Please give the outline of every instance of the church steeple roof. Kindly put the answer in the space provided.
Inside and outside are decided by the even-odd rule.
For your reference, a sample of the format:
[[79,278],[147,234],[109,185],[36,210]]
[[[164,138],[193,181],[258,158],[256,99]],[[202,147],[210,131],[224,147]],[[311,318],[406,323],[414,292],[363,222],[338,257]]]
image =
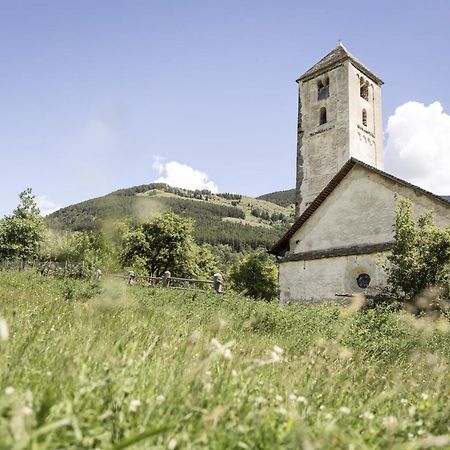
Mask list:
[[330,52],[311,68],[296,80],[297,82],[312,78],[325,72],[337,65],[349,59],[353,65],[368,77],[379,85],[383,85],[383,81],[378,77],[354,56],[347,50],[341,42],[340,42],[338,46]]

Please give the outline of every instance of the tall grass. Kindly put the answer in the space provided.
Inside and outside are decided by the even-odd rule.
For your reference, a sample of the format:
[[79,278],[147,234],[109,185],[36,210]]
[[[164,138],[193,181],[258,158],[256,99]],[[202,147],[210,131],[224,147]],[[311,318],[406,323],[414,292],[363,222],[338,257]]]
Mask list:
[[450,447],[450,336],[448,320],[432,321],[378,309],[363,313],[331,306],[287,307],[253,301],[233,295],[217,295],[126,286],[120,283],[104,282],[101,291],[89,284],[44,278],[30,272],[12,274],[4,272],[0,274],[0,318],[10,331],[0,343],[0,448],[66,449],[123,448],[293,449],[386,448],[404,449]]

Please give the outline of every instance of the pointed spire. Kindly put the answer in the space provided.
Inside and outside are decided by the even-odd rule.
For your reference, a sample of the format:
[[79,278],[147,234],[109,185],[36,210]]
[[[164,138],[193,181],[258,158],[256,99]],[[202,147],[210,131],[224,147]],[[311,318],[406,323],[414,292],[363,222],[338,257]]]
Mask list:
[[383,84],[383,81],[378,77],[356,58],[351,54],[339,39],[339,45],[330,52],[311,68],[300,77],[297,80],[297,82],[312,78],[333,68],[333,66],[337,65],[347,60],[351,61],[353,65],[379,85]]

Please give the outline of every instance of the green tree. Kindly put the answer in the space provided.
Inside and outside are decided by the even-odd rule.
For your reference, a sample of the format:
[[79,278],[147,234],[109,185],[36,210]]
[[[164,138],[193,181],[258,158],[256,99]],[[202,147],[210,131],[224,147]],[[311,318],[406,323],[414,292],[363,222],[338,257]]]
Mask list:
[[40,245],[43,239],[45,228],[44,222],[41,216],[33,194],[31,188],[28,188],[19,194],[20,203],[10,216],[6,216],[0,220],[0,259],[20,259],[25,260],[30,259],[34,259],[38,257]]
[[174,277],[189,277],[210,276],[214,269],[212,257],[207,248],[196,244],[192,236],[193,224],[191,220],[177,215],[172,212],[167,212],[162,215],[131,228],[124,237],[124,244],[123,261],[125,265],[132,267],[142,267],[147,273],[160,276],[168,269]]
[[413,206],[409,200],[402,199],[397,202],[394,234],[395,242],[386,267],[388,276],[388,292],[392,299],[402,302],[410,302],[414,300],[421,294],[430,289],[437,289],[439,298],[449,298],[450,268],[450,227],[442,228],[437,226],[431,212],[427,212],[420,216],[416,222],[413,217]]
[[229,275],[230,280],[233,288],[239,291],[243,291],[248,295],[256,299],[272,300],[277,297],[278,287],[278,274],[277,267],[274,261],[264,250],[258,250],[247,255],[238,263],[232,266]]

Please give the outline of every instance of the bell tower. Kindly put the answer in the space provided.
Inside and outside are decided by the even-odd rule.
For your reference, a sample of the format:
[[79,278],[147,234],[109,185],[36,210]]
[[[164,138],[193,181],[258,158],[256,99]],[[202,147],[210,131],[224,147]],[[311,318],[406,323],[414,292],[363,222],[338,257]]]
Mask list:
[[301,214],[347,161],[352,157],[356,158],[379,169],[383,169],[383,140],[381,98],[381,86],[383,82],[360,62],[340,43],[337,47],[328,54],[298,79],[299,93],[297,156],[296,217]]

